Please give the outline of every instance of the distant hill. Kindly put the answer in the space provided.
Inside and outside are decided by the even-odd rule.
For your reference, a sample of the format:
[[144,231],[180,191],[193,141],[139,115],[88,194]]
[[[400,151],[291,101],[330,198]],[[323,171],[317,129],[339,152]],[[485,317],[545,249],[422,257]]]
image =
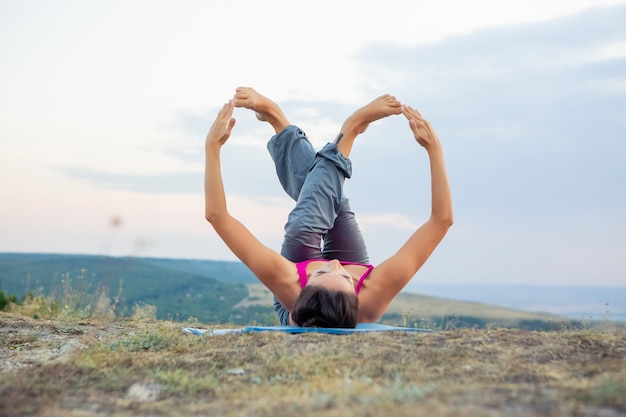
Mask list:
[[[277,324],[273,311],[271,294],[241,262],[79,255],[6,253],[0,253],[0,290],[21,297],[30,292],[39,295],[52,295],[61,299],[69,294],[91,294],[104,287],[111,299],[121,294],[117,314],[129,315],[136,303],[150,304],[157,308],[156,314],[159,319],[187,320],[192,317],[204,323],[227,322],[238,324]],[[515,310],[483,304],[449,300],[403,292],[394,300],[382,321],[386,323],[422,327],[520,327],[534,330],[552,328],[557,323],[562,326],[565,321],[557,316]]]
[[3,291],[22,297],[29,292],[44,295],[53,294],[57,297],[62,297],[66,291],[92,293],[101,288],[106,288],[111,298],[121,293],[120,314],[129,314],[134,304],[141,302],[157,306],[157,318],[187,320],[190,316],[204,322],[231,321],[232,307],[249,295],[245,283],[256,279],[244,265],[238,262],[183,260],[168,259],[80,255],[1,253],[0,258],[0,284]]

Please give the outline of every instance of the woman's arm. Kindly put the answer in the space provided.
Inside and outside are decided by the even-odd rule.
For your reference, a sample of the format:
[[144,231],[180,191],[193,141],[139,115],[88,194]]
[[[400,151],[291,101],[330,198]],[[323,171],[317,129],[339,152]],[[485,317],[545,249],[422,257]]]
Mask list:
[[296,282],[295,278],[296,270],[295,265],[279,254],[264,245],[242,224],[228,213],[221,172],[220,153],[222,146],[226,143],[235,124],[235,120],[232,116],[234,108],[233,102],[229,100],[220,111],[207,136],[205,144],[205,216],[221,238],[231,250],[265,285],[283,304],[290,312],[297,295],[292,288]]
[[403,246],[392,256],[374,269],[360,299],[362,321],[376,321],[384,313],[395,296],[399,293],[426,261],[444,237],[453,222],[453,215],[451,194],[446,171],[442,146],[430,123],[424,119],[418,111],[407,106],[403,106],[403,113],[409,121],[409,126],[412,131],[417,142],[426,149],[430,161],[432,202],[430,218],[421,227],[417,229]]

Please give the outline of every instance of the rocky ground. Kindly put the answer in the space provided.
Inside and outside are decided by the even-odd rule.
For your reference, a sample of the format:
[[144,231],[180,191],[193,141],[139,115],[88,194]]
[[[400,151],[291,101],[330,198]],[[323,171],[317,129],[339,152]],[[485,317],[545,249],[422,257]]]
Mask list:
[[151,320],[36,320],[18,315],[0,313],[0,416],[141,416],[164,415],[287,416],[296,414],[310,416],[405,416],[426,415],[449,416],[626,416],[626,333],[610,328],[606,330],[567,330],[544,332],[497,329],[480,330],[466,329],[428,333],[376,333],[345,336],[318,334],[293,335],[264,333],[217,336],[196,336],[182,333],[180,323]]

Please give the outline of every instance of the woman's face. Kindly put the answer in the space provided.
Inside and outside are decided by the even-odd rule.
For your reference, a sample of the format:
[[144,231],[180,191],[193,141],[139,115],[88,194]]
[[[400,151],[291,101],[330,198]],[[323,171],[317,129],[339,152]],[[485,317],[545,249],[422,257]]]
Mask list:
[[323,264],[323,266],[312,273],[308,281],[307,285],[321,286],[329,289],[343,291],[349,293],[353,293],[355,292],[352,278],[349,272],[342,266],[338,260],[333,260]]

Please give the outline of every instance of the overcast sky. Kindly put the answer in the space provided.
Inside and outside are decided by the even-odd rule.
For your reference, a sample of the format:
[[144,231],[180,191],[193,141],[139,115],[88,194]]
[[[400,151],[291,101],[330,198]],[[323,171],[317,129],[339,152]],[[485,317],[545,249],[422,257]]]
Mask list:
[[[335,136],[343,120],[359,106],[386,92],[419,109],[432,122],[444,146],[453,194],[455,224],[444,241],[408,288],[431,283],[502,283],[519,284],[626,285],[626,1],[352,1],[170,1],[0,1],[0,251],[104,254],[204,259],[235,259],[203,219],[203,148],[205,136],[219,108],[239,85],[249,85],[278,102],[318,148]],[[374,264],[390,256],[429,215],[430,197],[427,153],[413,141],[404,118],[394,117],[375,123],[357,142],[352,154],[354,174],[345,186],[363,230]],[[273,131],[246,110],[237,109],[235,131],[221,154],[230,210],[266,244],[279,251],[286,217],[293,203],[282,193],[265,146]]]

